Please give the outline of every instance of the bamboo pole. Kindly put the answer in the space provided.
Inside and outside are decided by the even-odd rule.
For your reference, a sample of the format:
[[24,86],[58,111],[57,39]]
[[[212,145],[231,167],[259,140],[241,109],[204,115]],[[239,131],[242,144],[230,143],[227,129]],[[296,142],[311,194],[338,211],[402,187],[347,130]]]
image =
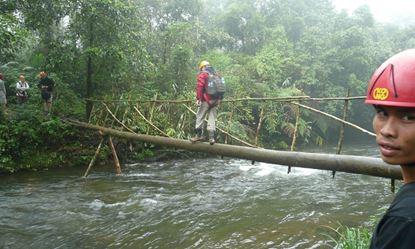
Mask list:
[[[344,133],[345,125],[346,124],[342,123],[340,128],[339,137],[336,154],[340,154],[341,152],[342,147],[344,138]],[[343,111],[343,116],[342,120],[346,121],[348,109],[349,101],[350,100],[346,99],[344,104]],[[334,178],[336,173],[335,171],[332,171],[332,177]],[[347,93],[347,97],[349,97],[350,93],[350,89],[348,89]]]
[[107,111],[113,118],[113,119],[127,130],[133,133],[137,133],[135,132],[131,129],[128,127],[116,117],[105,103],[102,104],[105,106],[105,107]]
[[[154,107],[155,109],[156,102],[152,102],[152,106],[150,112],[149,122],[152,123],[153,116],[154,112]],[[156,101],[157,101],[158,95],[157,93],[156,93],[153,100]],[[148,136],[150,132],[150,127],[148,127],[146,133]]]
[[[256,130],[255,139],[255,143],[254,143],[257,148],[258,146],[259,138],[259,134],[262,124],[264,113],[264,108],[261,108],[261,109],[259,117],[258,124]],[[255,161],[252,161],[252,165],[256,164],[255,163]]]
[[[310,96],[290,96],[286,97],[279,97],[257,98],[249,98],[251,97],[243,98],[237,98],[233,99],[229,98],[224,100],[221,100],[221,103],[233,102],[254,101],[284,101],[305,100],[310,100]],[[154,100],[149,99],[151,100],[131,100],[131,102],[136,103],[157,103],[178,104],[189,104],[193,102],[193,100],[159,100],[161,99],[156,100],[152,99]],[[119,102],[124,101],[126,100],[105,100],[106,102]],[[104,100],[94,99],[87,99],[94,102],[100,102],[104,101]]]
[[310,98],[310,100],[315,101],[319,101],[336,100],[360,100],[358,99],[362,100],[366,99],[366,96],[355,96],[353,97],[321,97],[323,98],[318,97],[314,97]]
[[139,110],[135,105],[134,108],[135,110],[145,121],[146,122],[152,127],[162,134],[163,135],[167,137],[169,137],[165,132],[160,129],[147,119]]
[[221,103],[227,103],[242,102],[253,101],[257,102],[264,101],[277,101],[275,102],[283,101],[281,102],[291,101],[310,100],[310,97],[308,96],[290,96],[286,97],[275,97],[257,98],[253,98],[249,97],[245,98],[233,98],[235,99],[229,98],[221,101]]
[[[337,147],[337,152],[335,153],[339,154],[341,153],[343,141],[344,139],[344,135],[345,123],[342,123],[340,129],[339,139]],[[345,122],[346,120],[348,111],[349,101],[350,100],[346,99],[344,103],[343,112],[343,116],[342,118]],[[350,95],[350,89],[348,89],[347,93],[347,97]]]
[[115,110],[114,112],[110,111],[110,109],[104,102],[103,104],[105,107],[108,112],[109,110],[110,115],[114,118],[113,119],[110,125],[111,126],[115,125],[114,124],[114,121],[120,122],[119,121],[116,117],[118,113],[120,106],[121,105],[116,105]]
[[[230,115],[229,118],[229,124],[232,120],[233,116],[233,110],[232,110]],[[227,133],[225,136],[225,144],[228,144],[228,140],[229,136]],[[230,127],[228,124],[227,129],[227,131],[225,132],[229,133],[230,131]]]
[[261,108],[259,119],[256,131],[255,142],[255,146],[258,146],[259,138],[259,133],[262,125],[264,113],[264,108]]
[[88,118],[88,122],[91,122],[91,120],[93,116],[94,114],[95,116],[95,108],[96,110],[95,104],[96,103],[92,102],[92,105],[89,117]]
[[381,159],[361,156],[341,155],[333,154],[313,153],[282,151],[256,148],[251,148],[242,146],[228,145],[216,143],[213,146],[203,142],[194,144],[187,140],[169,138],[158,136],[153,136],[138,134],[107,128],[73,120],[63,120],[70,124],[87,129],[102,131],[103,135],[108,135],[131,140],[152,143],[158,145],[177,148],[191,151],[208,153],[218,155],[275,164],[284,165],[290,165],[296,167],[308,168],[324,170],[333,170],[350,173],[397,179],[402,179],[400,167],[384,163]]
[[291,102],[291,103],[299,106],[304,108],[315,112],[323,115],[330,118],[345,124],[357,129],[367,134],[372,136],[376,136],[375,134],[369,131],[354,124],[343,120],[337,117],[327,113],[323,112],[311,107],[295,102]]
[[[229,133],[218,127],[217,126],[217,130],[218,130],[223,133],[227,135],[233,139],[247,146],[252,147],[256,147],[256,146],[242,140],[234,136]],[[188,106],[184,104],[183,104],[187,109],[195,115],[196,115],[196,112],[195,112]],[[206,119],[205,120],[206,122]]]
[[[295,126],[294,130],[293,137],[290,149],[290,151],[294,151],[295,150],[295,146],[297,138],[297,133],[299,124],[300,116],[300,107],[298,106],[296,106],[295,114],[296,116],[295,122]],[[289,174],[291,171],[291,166],[288,166],[288,170],[287,173]]]
[[[346,97],[321,97],[299,96],[291,96],[287,97],[278,97],[256,98],[249,98],[251,97],[243,98],[237,98],[233,99],[229,98],[221,101],[221,103],[231,103],[235,102],[254,101],[272,101],[280,102],[303,101],[315,101],[338,100],[343,100],[347,99],[350,100],[354,100],[365,99],[367,96],[357,96],[345,98]],[[189,104],[193,102],[193,100],[129,100],[129,102],[136,103],[157,103],[178,104]],[[104,102],[102,101],[111,102],[125,102],[125,100],[111,100],[89,99],[89,98],[85,99],[93,102]]]
[[[127,105],[125,109],[125,111],[122,117],[121,123],[122,122],[123,124],[127,123],[126,122],[125,123],[126,119],[129,109],[129,105]],[[131,98],[130,94],[128,97],[129,101]],[[128,123],[127,124],[128,126]]]
[[[114,145],[112,141],[112,137],[110,135],[108,141],[112,152],[114,164],[116,172],[116,175],[120,175],[122,174],[121,169],[121,167],[119,161]],[[132,133],[130,134],[135,134],[133,133]]]
[[239,98],[222,100],[221,102],[228,103],[238,102],[251,101],[270,101],[281,102],[302,101],[321,101],[334,100],[332,101],[341,100],[355,100],[364,99],[367,97],[365,96],[343,97],[327,97],[319,98],[321,97],[300,96],[290,96],[286,97],[275,97],[257,98],[253,98],[247,97],[249,98]]
[[102,145],[104,141],[104,138],[102,137],[100,142],[97,148],[93,157],[90,162],[86,171],[87,172],[85,172],[83,177],[86,178],[88,176],[91,169],[94,164],[99,153],[101,149]]
[[185,111],[183,111],[182,115],[180,117],[181,124],[178,124],[179,129],[183,131],[184,130],[185,130],[186,123],[187,119],[188,115],[187,117],[187,112]]
[[[99,125],[105,125],[105,120],[107,120],[108,115],[109,115],[105,108],[99,108],[99,115],[96,116],[96,124]],[[102,103],[103,102],[99,103],[102,104]],[[100,122],[101,121],[103,122]]]
[[[225,133],[224,142],[226,144],[228,144],[228,140],[229,136],[226,134]],[[233,109],[230,113],[229,120],[229,124],[230,124],[230,121],[232,121],[233,113]],[[228,130],[225,132],[229,133],[230,129],[230,125],[229,125],[228,125],[226,129]],[[223,157],[225,156],[221,156],[221,159],[225,158]]]
[[129,107],[127,106],[125,109],[125,111],[122,117],[122,121],[121,119],[122,124],[126,125],[128,128],[128,126],[126,124],[126,119],[128,112]]

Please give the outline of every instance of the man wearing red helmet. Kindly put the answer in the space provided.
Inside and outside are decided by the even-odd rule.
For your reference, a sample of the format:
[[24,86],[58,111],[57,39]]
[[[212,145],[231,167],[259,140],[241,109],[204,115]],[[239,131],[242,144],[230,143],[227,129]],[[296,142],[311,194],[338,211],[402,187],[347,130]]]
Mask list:
[[403,184],[385,215],[381,219],[374,232],[372,239],[370,248],[374,249],[383,248],[415,248],[415,128],[415,49],[410,49],[397,54],[393,56],[386,61],[376,70],[371,79],[369,85],[366,100],[366,104],[373,104],[376,110],[376,114],[373,120],[373,127],[376,134],[376,141],[379,146],[381,157],[386,163],[400,165],[403,178]]

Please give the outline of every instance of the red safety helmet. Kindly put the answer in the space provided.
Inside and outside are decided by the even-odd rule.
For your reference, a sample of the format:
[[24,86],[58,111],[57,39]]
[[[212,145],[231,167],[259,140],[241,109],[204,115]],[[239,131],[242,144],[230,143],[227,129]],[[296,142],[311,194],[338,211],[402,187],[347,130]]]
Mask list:
[[370,80],[365,103],[369,104],[390,106],[409,107],[415,107],[415,49],[408,49],[393,56],[387,60],[375,71]]

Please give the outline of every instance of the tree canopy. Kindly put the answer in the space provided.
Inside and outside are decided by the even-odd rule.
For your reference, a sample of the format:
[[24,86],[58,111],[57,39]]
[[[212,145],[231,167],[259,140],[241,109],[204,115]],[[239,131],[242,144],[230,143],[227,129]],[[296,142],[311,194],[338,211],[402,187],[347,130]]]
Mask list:
[[[13,62],[21,65],[20,72],[25,67],[52,72],[62,92],[61,97],[68,103],[79,102],[61,109],[62,112],[80,113],[79,106],[83,106],[83,111],[89,118],[92,107],[91,99],[109,99],[127,95],[150,100],[156,93],[159,98],[170,99],[193,98],[198,61],[207,60],[224,75],[228,86],[227,97],[271,97],[297,95],[307,95],[315,97],[345,96],[349,89],[352,96],[364,95],[367,83],[374,69],[390,55],[415,45],[412,26],[401,28],[392,24],[378,23],[367,6],[362,6],[349,15],[343,11],[337,11],[329,0],[133,0],[47,0],[3,0],[0,4],[0,64],[6,76],[11,76]],[[283,115],[271,114],[266,116],[264,129],[272,136],[291,136],[288,128],[293,126],[295,111],[288,118]],[[323,136],[328,134],[327,126],[306,116],[301,117],[304,141],[311,136]],[[246,108],[240,114],[238,121],[259,119],[259,106],[236,106],[232,108]],[[353,105],[351,119],[368,126],[368,110]],[[342,111],[342,102],[318,106],[325,111],[340,115]],[[11,88],[15,81],[16,75],[5,79],[7,87]],[[36,80],[34,72],[30,80]],[[280,105],[281,110],[287,107]],[[223,112],[231,111],[225,108]]]

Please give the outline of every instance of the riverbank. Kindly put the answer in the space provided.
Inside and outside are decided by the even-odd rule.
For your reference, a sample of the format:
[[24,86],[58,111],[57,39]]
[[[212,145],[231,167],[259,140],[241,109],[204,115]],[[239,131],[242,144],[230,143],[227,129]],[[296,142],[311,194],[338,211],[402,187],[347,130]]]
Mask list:
[[[96,132],[77,128],[67,124],[58,117],[51,115],[47,116],[40,112],[32,108],[28,108],[16,113],[9,114],[6,119],[0,121],[0,159],[0,174],[11,174],[23,171],[45,171],[53,168],[66,167],[87,167],[90,161],[93,157],[99,141],[99,136]],[[139,160],[146,162],[153,162],[174,159],[180,159],[198,157],[202,155],[181,150],[167,150],[163,148],[141,143],[133,143],[115,138],[113,140],[117,155],[122,163],[126,163]],[[106,141],[98,156],[96,166],[102,165],[111,164],[112,158],[111,152],[108,146]]]

